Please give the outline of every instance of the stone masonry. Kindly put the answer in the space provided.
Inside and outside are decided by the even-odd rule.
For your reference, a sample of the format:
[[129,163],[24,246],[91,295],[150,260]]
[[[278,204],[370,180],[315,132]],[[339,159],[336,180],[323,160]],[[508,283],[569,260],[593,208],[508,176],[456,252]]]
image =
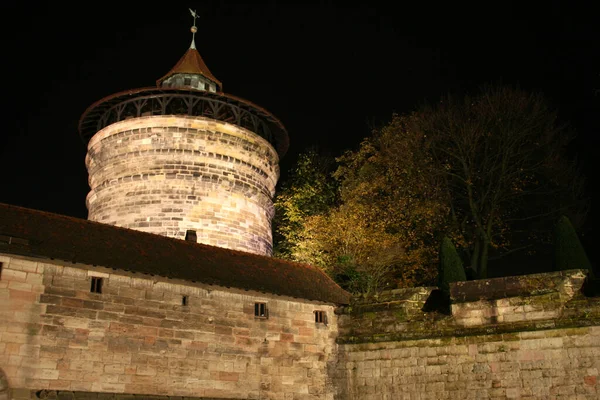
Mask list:
[[[49,399],[130,399],[183,400],[244,399],[298,400],[551,399],[591,400],[600,398],[600,299],[582,295],[585,274],[580,270],[456,283],[451,286],[452,302],[450,309],[432,303],[436,288],[418,288],[389,291],[370,298],[355,299],[351,305],[335,308],[333,304],[124,271],[115,269],[11,254],[0,254],[0,400]],[[91,280],[102,278],[102,293],[91,293]],[[255,316],[257,303],[268,305],[265,317]],[[315,311],[325,312],[324,323],[316,323]]]
[[340,346],[339,363],[336,378],[340,388],[336,398],[349,400],[454,399],[561,399],[594,400],[600,397],[599,383],[600,353],[600,326],[563,329],[553,329],[538,331],[456,337],[348,345]]
[[271,220],[274,214],[272,199],[279,174],[278,155],[272,145],[251,131],[235,125],[202,117],[172,115],[138,117],[114,123],[99,131],[89,142],[86,160],[91,190],[87,199],[90,220],[177,238],[183,239],[187,230],[195,230],[200,243],[271,256],[272,250]]
[[[155,398],[150,396],[187,396],[194,398],[309,400],[333,399],[333,390],[328,382],[326,365],[335,357],[336,318],[332,305],[243,290],[225,288],[83,265],[46,262],[25,257],[0,254],[2,273],[0,280],[0,372],[4,371],[6,379],[0,379],[0,398],[93,398],[92,393],[114,393],[101,398]],[[267,303],[268,318],[255,317],[255,302]],[[91,277],[103,278],[102,293],[90,293]],[[315,310],[326,312],[329,324],[315,323]],[[131,397],[121,397],[114,394],[131,393]],[[70,397],[76,393],[83,393],[82,397]],[[10,388],[12,395],[7,395],[6,386]],[[186,295],[186,305],[181,304]]]
[[357,300],[350,306],[339,309],[338,354],[329,372],[336,386],[336,399],[352,400],[419,399],[563,399],[591,400],[600,398],[600,299],[583,297],[581,290],[585,277],[581,270],[453,283],[451,312],[422,311],[432,307],[426,303],[435,288],[404,289],[385,293],[377,298]]

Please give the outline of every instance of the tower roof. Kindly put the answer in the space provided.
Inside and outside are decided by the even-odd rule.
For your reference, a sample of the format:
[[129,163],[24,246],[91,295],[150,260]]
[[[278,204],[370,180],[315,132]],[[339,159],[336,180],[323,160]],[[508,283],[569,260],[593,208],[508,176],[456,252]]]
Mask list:
[[[229,94],[189,89],[180,87],[146,87],[119,92],[97,101],[85,110],[79,122],[79,132],[82,139],[86,144],[92,136],[105,127],[115,122],[125,119],[129,116],[139,117],[148,112],[154,115],[168,115],[181,113],[180,101],[184,96],[190,102],[197,105],[186,113],[191,116],[202,116],[236,124],[257,134],[271,143],[282,159],[289,147],[289,136],[282,122],[267,110],[247,100]],[[219,113],[215,115],[212,110],[219,108]],[[175,98],[180,100],[170,101]]]
[[198,51],[192,45],[169,72],[159,79],[157,81],[157,86],[161,86],[162,82],[166,79],[176,74],[196,74],[201,75],[216,83],[219,87],[220,91],[222,91],[222,84],[210,71],[206,65]]
[[197,33],[196,20],[198,16],[195,11],[190,9],[195,24],[191,28],[192,40],[189,48],[169,72],[156,81],[157,86],[128,90],[108,96],[91,105],[83,114],[79,123],[80,134],[85,143],[97,132],[112,123],[131,117],[139,117],[143,115],[160,115],[181,114],[183,109],[187,109],[187,115],[207,117],[234,124],[250,130],[270,142],[275,148],[281,159],[286,154],[289,144],[288,134],[282,123],[268,111],[248,101],[235,96],[225,94],[222,89],[222,84],[210,71],[196,48],[195,35]]

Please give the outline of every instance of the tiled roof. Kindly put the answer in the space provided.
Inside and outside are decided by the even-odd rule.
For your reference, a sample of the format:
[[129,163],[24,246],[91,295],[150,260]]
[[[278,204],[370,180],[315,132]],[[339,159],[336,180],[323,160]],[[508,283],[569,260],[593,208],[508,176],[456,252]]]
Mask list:
[[348,304],[350,296],[319,269],[312,266],[284,261],[273,258],[220,248],[94,222],[0,203],[0,253],[17,254],[85,264],[208,284],[251,290],[299,298],[338,304]]
[[198,74],[202,75],[216,83],[219,87],[219,91],[222,91],[222,84],[210,71],[204,62],[201,56],[197,50],[193,48],[189,48],[173,68],[165,75],[161,78],[157,80],[157,86],[160,86],[163,81],[169,77],[177,73]]
[[[280,159],[284,157],[289,147],[289,139],[287,131],[281,121],[264,108],[243,98],[221,92],[216,93],[203,90],[196,90],[191,88],[171,87],[143,87],[119,92],[105,97],[97,101],[87,108],[81,117],[79,123],[80,136],[86,145],[92,136],[98,132],[99,127],[102,128],[113,122],[105,121],[99,126],[99,121],[103,120],[110,111],[119,105],[130,101],[136,98],[157,98],[181,95],[194,96],[203,100],[215,100],[238,107],[266,121],[272,134],[270,141],[278,152]],[[194,112],[191,116],[204,116],[205,114]]]

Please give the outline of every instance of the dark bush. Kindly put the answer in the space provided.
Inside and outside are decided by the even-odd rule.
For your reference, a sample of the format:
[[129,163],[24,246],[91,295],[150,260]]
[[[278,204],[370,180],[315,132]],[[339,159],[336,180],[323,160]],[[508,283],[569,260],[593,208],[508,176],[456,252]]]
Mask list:
[[450,282],[466,281],[466,276],[464,267],[455,247],[449,238],[444,236],[441,243],[440,252],[440,258],[438,280],[438,287],[448,296],[450,292],[449,287]]
[[555,270],[583,269],[592,270],[591,264],[581,243],[575,230],[570,221],[566,216],[562,216],[558,221],[555,227]]

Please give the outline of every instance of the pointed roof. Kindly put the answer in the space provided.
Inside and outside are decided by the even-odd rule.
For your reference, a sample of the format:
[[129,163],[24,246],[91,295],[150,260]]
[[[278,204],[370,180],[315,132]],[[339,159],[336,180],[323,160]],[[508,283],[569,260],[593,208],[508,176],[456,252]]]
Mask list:
[[198,51],[192,45],[171,70],[164,76],[157,80],[157,86],[161,85],[163,81],[171,76],[179,73],[190,74],[199,74],[209,79],[217,84],[219,88],[219,91],[222,91],[222,84],[210,71],[206,65]]

